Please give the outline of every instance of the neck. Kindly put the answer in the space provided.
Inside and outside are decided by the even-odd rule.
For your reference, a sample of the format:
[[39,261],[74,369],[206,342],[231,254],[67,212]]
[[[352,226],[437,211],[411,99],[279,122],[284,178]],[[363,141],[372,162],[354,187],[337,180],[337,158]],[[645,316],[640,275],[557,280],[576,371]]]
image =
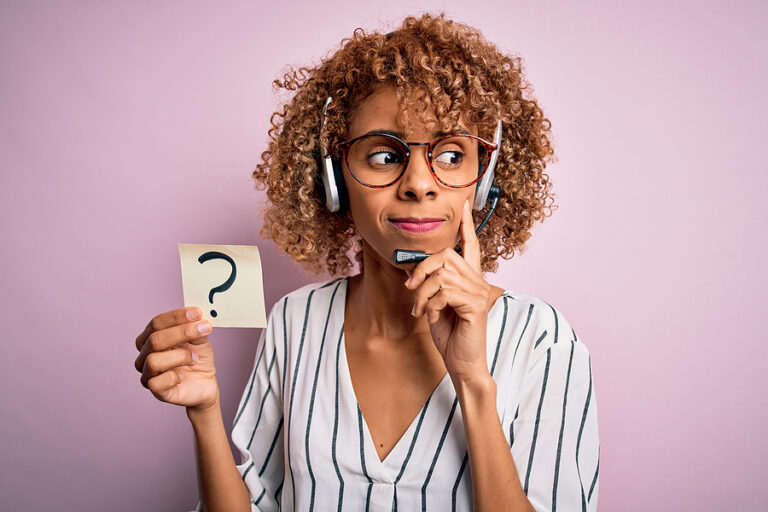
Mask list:
[[348,283],[347,307],[346,321],[350,328],[362,333],[366,339],[377,339],[395,343],[430,332],[426,316],[417,319],[411,315],[414,299],[414,292],[406,288],[404,284],[408,277],[407,272],[380,260],[364,241],[363,246],[363,272],[351,278]]

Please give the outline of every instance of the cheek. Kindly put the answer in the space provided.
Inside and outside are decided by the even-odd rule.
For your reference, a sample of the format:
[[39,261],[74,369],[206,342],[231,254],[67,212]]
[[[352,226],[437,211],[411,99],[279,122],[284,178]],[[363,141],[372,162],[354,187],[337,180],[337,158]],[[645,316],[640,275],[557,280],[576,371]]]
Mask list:
[[474,186],[469,191],[461,195],[456,202],[453,209],[457,219],[460,221],[463,215],[463,210],[465,201],[469,202],[470,211],[473,212],[473,206],[475,197],[474,194]]
[[377,190],[359,190],[362,188],[359,184],[347,189],[349,192],[349,202],[351,215],[359,234],[363,236],[367,235],[377,222],[380,209],[377,203],[377,197],[369,192],[377,192]]

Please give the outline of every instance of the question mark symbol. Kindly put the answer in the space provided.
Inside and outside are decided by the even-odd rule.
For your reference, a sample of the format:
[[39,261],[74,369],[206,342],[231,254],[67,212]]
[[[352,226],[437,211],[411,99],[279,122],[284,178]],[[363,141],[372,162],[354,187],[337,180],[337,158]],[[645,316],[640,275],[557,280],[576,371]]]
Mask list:
[[[202,264],[207,261],[214,259],[222,259],[228,262],[232,266],[231,274],[227,280],[222,284],[210,290],[208,298],[210,303],[212,304],[214,294],[223,292],[229,289],[235,281],[236,273],[236,266],[234,260],[229,256],[223,253],[216,251],[210,251],[201,255],[197,260]],[[217,317],[217,312],[213,308],[210,312],[212,317]]]

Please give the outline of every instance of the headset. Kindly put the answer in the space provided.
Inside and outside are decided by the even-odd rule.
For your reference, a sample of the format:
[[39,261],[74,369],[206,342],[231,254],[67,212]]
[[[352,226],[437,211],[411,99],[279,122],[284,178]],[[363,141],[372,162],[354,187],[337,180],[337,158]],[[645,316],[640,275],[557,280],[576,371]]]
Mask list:
[[[332,158],[324,145],[321,150],[322,169],[321,175],[326,205],[329,210],[340,215],[346,214],[349,206],[348,196],[343,179],[343,168],[340,160]],[[490,199],[490,209],[481,224],[476,230],[476,235],[484,227],[496,207],[500,193],[500,188],[493,184],[495,169],[501,145],[502,123],[499,119],[494,135],[494,143],[498,149],[492,153],[486,172],[476,186],[473,209],[479,211],[485,207],[486,202]],[[392,257],[396,264],[411,263],[421,261],[430,255],[420,251],[410,251],[397,249]],[[327,119],[327,109],[332,100],[329,95],[324,104],[321,134],[324,129]]]

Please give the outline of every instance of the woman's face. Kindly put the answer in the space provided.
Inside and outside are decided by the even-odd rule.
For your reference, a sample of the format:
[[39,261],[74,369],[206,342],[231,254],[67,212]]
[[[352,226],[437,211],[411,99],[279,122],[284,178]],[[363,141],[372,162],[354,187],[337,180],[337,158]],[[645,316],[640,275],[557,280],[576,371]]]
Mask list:
[[[386,188],[376,189],[364,186],[352,177],[345,163],[344,180],[349,194],[350,212],[368,255],[394,266],[392,256],[395,249],[419,250],[429,253],[455,247],[458,241],[459,226],[465,201],[472,203],[476,185],[458,189],[449,188],[437,182],[430,171],[426,155],[427,146],[413,146],[405,174],[394,184]],[[415,115],[411,119],[411,133],[402,133],[402,127],[398,126],[396,117],[399,107],[395,89],[390,86],[381,86],[363,102],[350,120],[349,139],[354,138],[375,130],[386,130],[397,133],[402,140],[409,142],[429,142],[438,137],[439,128],[433,113],[426,124],[419,122]],[[464,118],[460,118],[460,125],[469,133],[477,135],[476,127],[468,125]]]

